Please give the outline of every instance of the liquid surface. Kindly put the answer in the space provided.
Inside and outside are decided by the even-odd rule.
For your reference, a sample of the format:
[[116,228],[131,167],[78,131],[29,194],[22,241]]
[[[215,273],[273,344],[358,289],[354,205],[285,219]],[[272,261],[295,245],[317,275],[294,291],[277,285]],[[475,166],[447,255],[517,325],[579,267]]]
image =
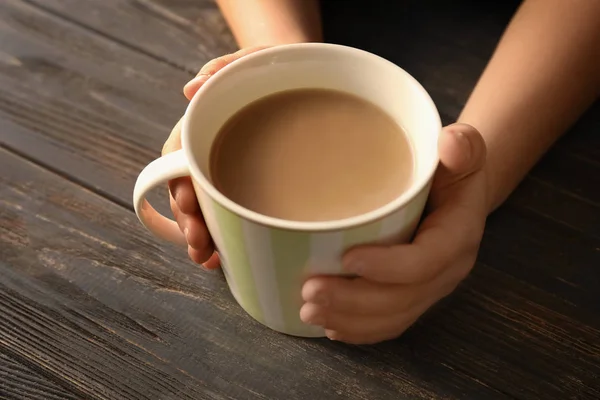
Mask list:
[[211,149],[210,172],[213,183],[225,196],[242,206],[264,215],[295,221],[321,221],[342,219],[362,214],[377,209],[401,195],[410,185],[413,172],[413,158],[409,142],[404,132],[392,118],[378,107],[358,97],[337,91],[321,89],[297,89],[269,95],[250,104],[231,117],[221,129]]

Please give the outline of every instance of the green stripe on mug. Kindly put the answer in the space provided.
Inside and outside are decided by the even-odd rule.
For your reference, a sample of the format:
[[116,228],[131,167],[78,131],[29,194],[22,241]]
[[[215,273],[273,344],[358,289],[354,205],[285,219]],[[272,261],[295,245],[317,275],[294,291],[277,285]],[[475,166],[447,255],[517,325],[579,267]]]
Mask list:
[[302,304],[301,293],[301,287],[305,277],[305,273],[310,254],[310,233],[289,231],[277,229],[271,229],[271,243],[273,254],[273,261],[278,267],[275,271],[279,288],[281,303],[286,330],[292,334],[300,334],[307,330],[307,325],[303,324],[299,317],[300,308]]
[[220,241],[223,247],[219,249],[224,257],[229,274],[234,279],[239,298],[237,300],[241,302],[243,307],[251,316],[260,321],[264,321],[262,309],[259,303],[257,289],[254,279],[254,275],[247,255],[242,226],[242,219],[238,216],[227,210],[217,203],[211,200],[215,219],[220,231],[221,235]]

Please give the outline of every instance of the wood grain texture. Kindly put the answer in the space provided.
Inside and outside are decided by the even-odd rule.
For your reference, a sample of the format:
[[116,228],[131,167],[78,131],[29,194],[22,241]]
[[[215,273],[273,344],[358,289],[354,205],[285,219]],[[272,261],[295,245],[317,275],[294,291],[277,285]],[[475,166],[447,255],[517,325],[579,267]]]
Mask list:
[[29,2],[64,18],[85,26],[109,38],[175,67],[195,74],[207,60],[234,51],[236,47],[234,40],[230,33],[213,0],[110,0],[106,1],[88,0],[28,0]]
[[0,2],[0,84],[0,123],[4,129],[0,130],[0,142],[16,151],[26,155],[76,181],[102,193],[120,203],[129,206],[132,188],[136,176],[144,165],[159,155],[162,144],[185,109],[186,103],[180,89],[191,75],[136,52],[20,1]]
[[[276,334],[251,320],[234,302],[220,274],[204,272],[186,260],[184,251],[153,240],[130,211],[131,190],[138,171],[158,153],[166,136],[186,105],[179,88],[206,59],[232,50],[231,37],[208,0],[13,0],[0,3],[0,145],[0,253],[0,398],[157,399],[337,399],[600,399],[600,193],[599,189],[600,109],[597,104],[527,177],[505,206],[490,218],[476,269],[455,294],[437,306],[400,339],[372,347],[354,347],[324,340],[302,340]],[[323,3],[327,40],[362,47],[389,58],[416,76],[432,95],[447,123],[455,119],[517,3],[512,0],[495,9],[467,0],[444,6],[440,1],[390,2],[375,0],[369,7],[329,0]]]
[[11,355],[4,353],[7,349],[0,347],[0,398],[7,399],[55,400],[74,400],[78,398],[78,394],[69,392],[39,372],[37,365],[24,365]]
[[[197,398],[280,398],[301,399],[320,396],[357,399],[396,398],[399,392],[410,398],[555,398],[592,399],[599,395],[600,323],[595,312],[588,307],[573,303],[481,263],[471,276],[450,300],[441,304],[400,339],[373,347],[352,347],[325,340],[302,340],[280,335],[256,324],[234,303],[220,275],[204,272],[187,262],[180,250],[161,246],[146,235],[131,212],[4,151],[0,155],[0,170],[8,172],[1,177],[0,274],[0,344],[34,365],[70,391],[92,399]],[[581,250],[569,248],[571,256]]]
[[496,394],[495,390],[470,381],[456,382],[449,368],[439,371],[439,386],[413,380],[401,365],[390,365],[386,375],[380,376],[379,361],[375,358],[371,367],[361,363],[369,360],[369,350],[360,350],[354,355],[346,347],[325,341],[304,341],[277,334],[250,320],[233,301],[220,275],[205,273],[189,263],[178,249],[160,249],[154,240],[148,238],[131,213],[62,179],[3,151],[0,157],[0,168],[9,173],[1,178],[2,209],[0,311],[0,344],[41,367],[49,375],[90,398],[280,398],[286,392],[289,398],[304,398],[325,395],[331,398],[371,399],[373,395],[389,397],[400,390],[417,398],[451,397],[453,385],[469,387],[482,394]]

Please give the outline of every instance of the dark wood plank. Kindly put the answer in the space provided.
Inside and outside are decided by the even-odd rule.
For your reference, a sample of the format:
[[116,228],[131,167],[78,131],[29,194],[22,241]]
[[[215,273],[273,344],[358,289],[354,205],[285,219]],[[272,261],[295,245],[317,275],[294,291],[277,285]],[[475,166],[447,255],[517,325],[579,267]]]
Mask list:
[[186,102],[180,90],[190,75],[90,32],[20,1],[0,2],[0,81],[0,142],[20,153],[98,191],[123,204],[129,206],[134,179],[143,166],[157,156],[172,126],[183,113]]
[[0,167],[3,172],[1,186],[1,254],[0,313],[0,341],[13,352],[42,368],[45,374],[90,398],[281,398],[285,392],[289,398],[301,399],[322,395],[332,398],[387,398],[400,390],[416,398],[446,397],[463,390],[493,396],[497,391],[468,378],[458,382],[450,369],[440,365],[435,384],[415,379],[409,370],[420,367],[418,363],[405,369],[401,363],[390,365],[386,374],[380,376],[380,364],[375,357],[371,367],[361,364],[369,352],[357,351],[326,341],[304,341],[277,334],[253,322],[233,301],[219,274],[206,273],[186,261],[182,252],[168,247],[162,250],[145,234],[132,213],[6,152],[1,152]]
[[0,345],[0,398],[7,399],[40,400],[75,400],[82,397],[66,390],[37,371],[37,366],[33,365],[24,365],[12,356],[3,352],[3,348]]
[[[481,263],[460,290],[399,340],[371,347],[354,347],[324,340],[301,340],[274,333],[252,321],[233,301],[219,273],[206,273],[187,262],[179,249],[160,246],[141,229],[132,213],[4,151],[0,155],[1,182],[0,285],[0,342],[10,351],[36,365],[48,376],[73,392],[80,392],[89,398],[280,398],[301,399],[315,397],[364,399],[377,398],[397,398],[399,392],[409,398],[596,398],[600,393],[597,378],[600,374],[600,320],[588,307],[572,304],[556,296]],[[570,254],[591,249],[572,248]]]
[[236,45],[216,5],[213,0],[136,0],[132,1],[120,0],[97,1],[93,0],[28,0],[29,2],[67,19],[86,26],[114,40],[176,67],[195,74],[204,63],[208,60],[235,50]]

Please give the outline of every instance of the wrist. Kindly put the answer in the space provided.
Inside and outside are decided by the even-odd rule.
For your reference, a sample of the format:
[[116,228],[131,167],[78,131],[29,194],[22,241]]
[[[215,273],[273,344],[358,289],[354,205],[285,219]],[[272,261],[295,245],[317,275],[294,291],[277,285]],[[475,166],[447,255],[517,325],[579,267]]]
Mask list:
[[260,29],[253,30],[250,32],[236,32],[236,40],[240,48],[263,47],[299,43],[322,42],[322,35],[319,28],[309,29],[300,27],[264,26]]
[[232,0],[216,0],[240,48],[264,46],[271,46],[285,44],[322,41],[322,30],[319,4],[318,0],[250,0],[246,1]]
[[488,160],[483,169],[483,173],[485,177],[485,186],[487,210],[488,214],[492,213],[503,204],[514,189],[512,185],[508,187],[506,182],[502,182],[501,176],[499,174],[499,167],[493,165],[493,163]]
[[280,45],[300,43],[321,42],[321,38],[317,36],[304,33],[294,33],[294,34],[266,36],[264,37],[251,37],[245,40],[241,39],[237,40],[240,49],[259,47],[268,47]]
[[482,173],[484,178],[483,177],[485,187],[486,211],[488,215],[494,212],[499,205],[499,203],[496,199],[496,191],[493,185],[489,168],[487,161],[485,165],[484,165]]

